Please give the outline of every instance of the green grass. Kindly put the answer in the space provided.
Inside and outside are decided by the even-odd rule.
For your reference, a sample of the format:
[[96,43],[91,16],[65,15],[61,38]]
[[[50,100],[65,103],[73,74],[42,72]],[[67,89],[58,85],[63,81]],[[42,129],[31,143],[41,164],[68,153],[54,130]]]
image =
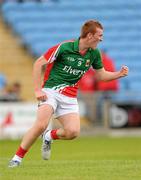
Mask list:
[[27,155],[20,167],[11,169],[7,168],[8,161],[12,157],[20,142],[18,141],[0,141],[0,180],[141,180],[141,139],[136,137],[137,138],[119,138],[97,137],[82,137],[75,140],[69,141],[55,141],[52,145],[52,156],[49,161],[45,161],[41,159],[40,152],[41,141],[38,140]]

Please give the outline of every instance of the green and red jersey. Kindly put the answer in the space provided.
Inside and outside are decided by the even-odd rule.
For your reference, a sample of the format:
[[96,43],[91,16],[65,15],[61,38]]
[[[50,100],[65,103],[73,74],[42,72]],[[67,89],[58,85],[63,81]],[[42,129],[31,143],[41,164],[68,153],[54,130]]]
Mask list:
[[66,41],[55,46],[51,48],[43,55],[44,57],[48,62],[45,73],[44,78],[44,83],[43,87],[46,88],[50,88],[56,90],[61,93],[67,96],[73,97],[77,97],[78,85],[79,81],[81,78],[85,73],[91,66],[95,69],[101,69],[103,66],[100,53],[98,49],[92,50],[94,49],[89,48],[86,53],[82,55],[79,51],[79,39],[75,40]]

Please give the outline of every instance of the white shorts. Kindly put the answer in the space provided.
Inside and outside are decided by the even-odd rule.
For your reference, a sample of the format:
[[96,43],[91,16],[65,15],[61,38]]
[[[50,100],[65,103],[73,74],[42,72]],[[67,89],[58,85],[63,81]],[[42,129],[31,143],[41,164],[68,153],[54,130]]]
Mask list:
[[41,101],[39,102],[39,106],[44,104],[48,104],[52,106],[54,111],[55,116],[58,117],[66,114],[73,113],[79,113],[79,109],[78,105],[77,98],[75,98],[69,97],[59,93],[59,92],[49,88],[43,88],[42,90],[46,93],[47,97],[48,97],[46,101]]

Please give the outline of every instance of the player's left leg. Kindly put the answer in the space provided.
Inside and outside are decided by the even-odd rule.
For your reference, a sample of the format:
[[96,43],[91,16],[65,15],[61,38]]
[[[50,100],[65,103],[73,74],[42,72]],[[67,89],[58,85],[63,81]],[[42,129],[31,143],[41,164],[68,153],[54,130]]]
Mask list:
[[70,140],[75,138],[79,135],[80,131],[80,118],[78,113],[70,113],[59,117],[58,119],[62,125],[63,127],[63,128],[58,129],[56,133],[59,139],[63,139]]
[[80,121],[79,114],[77,113],[70,113],[63,115],[59,117],[58,118],[58,119],[62,125],[62,128],[50,130],[44,133],[42,149],[42,157],[44,160],[48,160],[50,158],[51,152],[51,141],[57,139],[70,140],[75,138],[79,135],[80,131]]
[[68,140],[73,139],[79,135],[80,129],[80,123],[79,112],[78,103],[76,98],[72,98],[55,92],[56,93],[54,93],[58,103],[57,106],[57,108],[55,114],[57,118],[60,122],[62,124],[62,128],[55,129],[51,130],[45,132],[43,136],[42,153],[42,158],[45,159],[45,160],[50,158],[51,152],[51,141],[57,139],[64,139]]

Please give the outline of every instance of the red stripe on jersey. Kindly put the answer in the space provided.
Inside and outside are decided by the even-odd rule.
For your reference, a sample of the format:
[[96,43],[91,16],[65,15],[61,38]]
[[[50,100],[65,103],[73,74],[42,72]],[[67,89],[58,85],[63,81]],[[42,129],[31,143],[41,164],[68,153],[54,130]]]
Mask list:
[[66,87],[65,89],[60,92],[60,93],[70,97],[77,97],[78,88],[72,87]]
[[46,69],[44,75],[44,81],[42,87],[43,87],[45,83],[48,79],[52,68],[54,64],[54,62],[47,64]]
[[54,64],[55,57],[54,58],[53,60],[53,56],[54,56],[56,55],[57,51],[59,48],[59,46],[62,44],[57,44],[59,45],[54,46],[51,48],[43,55],[45,59],[49,62],[46,67],[44,75],[44,81],[42,87],[43,87],[45,83],[48,79],[52,68]]
[[77,82],[74,86],[70,86],[66,87],[58,92],[60,92],[60,93],[70,97],[77,97],[78,88],[78,84]]
[[56,56],[54,55],[58,52],[56,52],[57,48],[62,44],[57,44],[59,45],[54,46],[51,48],[43,55],[46,60],[50,62],[52,60],[53,56]]

